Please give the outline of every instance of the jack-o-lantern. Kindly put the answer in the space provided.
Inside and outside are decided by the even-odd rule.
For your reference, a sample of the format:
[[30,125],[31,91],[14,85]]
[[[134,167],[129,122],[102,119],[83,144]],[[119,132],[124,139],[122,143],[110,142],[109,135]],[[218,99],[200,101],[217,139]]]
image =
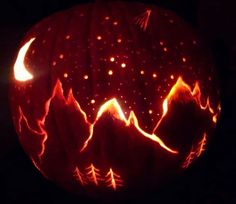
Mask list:
[[89,191],[101,192],[113,191],[118,192],[153,184],[157,186],[170,175],[188,167],[191,163],[202,154],[215,127],[220,111],[219,93],[212,63],[208,53],[195,34],[182,20],[169,11],[150,5],[135,3],[114,2],[81,5],[66,11],[57,13],[45,19],[30,30],[22,42],[15,62],[11,90],[11,101],[14,124],[23,148],[32,160],[36,168],[46,177],[74,192]]

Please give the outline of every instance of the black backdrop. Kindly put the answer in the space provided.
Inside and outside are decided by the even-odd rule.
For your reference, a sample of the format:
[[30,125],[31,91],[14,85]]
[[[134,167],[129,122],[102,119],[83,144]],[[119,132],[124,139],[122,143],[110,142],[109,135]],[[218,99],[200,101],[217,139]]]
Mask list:
[[[217,133],[211,143],[209,149],[200,160],[196,163],[182,176],[173,181],[174,182],[149,197],[139,201],[143,203],[219,203],[236,203],[236,144],[234,138],[236,135],[236,107],[236,16],[235,7],[232,0],[155,0],[143,1],[143,2],[155,4],[172,10],[189,22],[207,41],[212,51],[219,73],[222,90],[222,114],[220,122],[217,128]],[[28,29],[38,21],[56,11],[68,8],[76,4],[89,1],[75,0],[37,0],[33,1],[21,0],[1,0],[0,3],[0,203],[45,203],[91,203],[91,200],[84,198],[79,199],[65,192],[50,182],[44,179],[34,167],[20,146],[12,124],[8,102],[8,96],[9,76],[15,54],[21,38]]]

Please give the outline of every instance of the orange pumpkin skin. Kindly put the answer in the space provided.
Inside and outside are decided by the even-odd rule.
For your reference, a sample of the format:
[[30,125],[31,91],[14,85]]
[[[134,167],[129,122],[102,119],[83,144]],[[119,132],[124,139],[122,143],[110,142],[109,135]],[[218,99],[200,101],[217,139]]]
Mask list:
[[69,190],[76,193],[86,192],[124,192],[130,189],[138,189],[145,186],[159,186],[168,176],[188,167],[191,163],[201,155],[215,127],[220,111],[219,93],[213,65],[208,53],[194,32],[179,17],[168,11],[155,6],[136,3],[112,2],[81,5],[65,11],[57,13],[45,19],[32,28],[23,39],[15,62],[10,95],[14,124],[23,148],[30,157],[36,167],[43,175]]

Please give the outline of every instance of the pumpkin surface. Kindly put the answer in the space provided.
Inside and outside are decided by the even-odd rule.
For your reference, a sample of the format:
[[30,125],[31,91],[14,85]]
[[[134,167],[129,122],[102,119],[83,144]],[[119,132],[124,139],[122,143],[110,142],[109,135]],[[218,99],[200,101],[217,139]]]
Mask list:
[[12,83],[10,95],[13,119],[22,146],[31,159],[35,166],[43,175],[69,190],[76,193],[90,191],[96,192],[119,191],[153,185],[158,186],[169,176],[186,168],[203,153],[216,125],[220,110],[219,91],[213,65],[208,52],[202,44],[193,30],[182,20],[170,11],[151,5],[136,3],[114,2],[110,3],[94,3],[82,5],[55,14],[41,21],[28,32],[21,43],[13,69]]

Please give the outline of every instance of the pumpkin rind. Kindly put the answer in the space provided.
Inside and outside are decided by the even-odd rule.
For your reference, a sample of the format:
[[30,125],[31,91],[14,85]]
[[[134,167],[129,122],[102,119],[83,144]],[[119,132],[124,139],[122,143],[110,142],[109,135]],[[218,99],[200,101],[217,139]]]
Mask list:
[[80,5],[66,11],[57,13],[45,19],[32,28],[23,39],[20,48],[30,42],[27,51],[20,62],[25,66],[20,67],[16,64],[16,68],[22,69],[17,76],[24,72],[23,81],[16,77],[16,71],[12,80],[11,95],[12,114],[16,130],[19,136],[19,140],[36,167],[48,178],[58,183],[65,188],[77,193],[83,189],[98,191],[97,189],[122,191],[152,183],[157,186],[163,181],[165,177],[189,166],[191,162],[200,156],[214,130],[220,110],[219,93],[213,64],[208,53],[195,33],[176,15],[166,10],[150,5],[135,3],[114,2]]

